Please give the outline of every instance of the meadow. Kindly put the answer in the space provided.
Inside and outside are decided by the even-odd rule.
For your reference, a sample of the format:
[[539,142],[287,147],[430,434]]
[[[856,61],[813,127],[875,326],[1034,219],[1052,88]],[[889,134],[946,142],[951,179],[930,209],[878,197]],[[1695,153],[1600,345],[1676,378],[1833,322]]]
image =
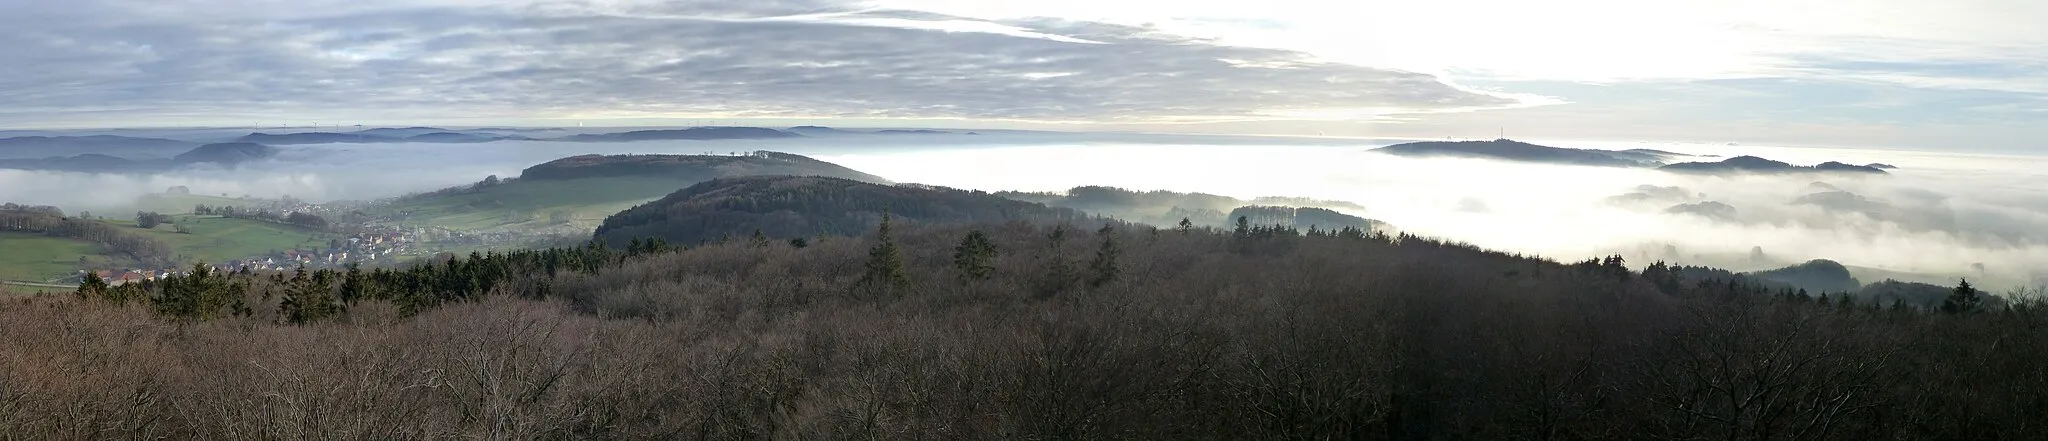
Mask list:
[[13,232],[0,232],[0,255],[0,280],[28,281],[39,282],[57,279],[71,274],[79,265],[81,256],[98,255],[98,246],[83,240],[45,236],[36,234]]

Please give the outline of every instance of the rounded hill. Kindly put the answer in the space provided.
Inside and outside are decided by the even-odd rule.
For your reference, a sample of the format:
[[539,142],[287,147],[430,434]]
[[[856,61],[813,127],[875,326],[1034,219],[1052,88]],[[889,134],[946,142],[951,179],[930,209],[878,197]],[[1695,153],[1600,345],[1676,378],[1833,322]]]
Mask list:
[[717,240],[722,237],[746,237],[757,228],[766,236],[777,238],[860,234],[875,226],[885,211],[901,222],[946,222],[1001,223],[1012,221],[1061,222],[1087,218],[1081,211],[1003,198],[989,193],[911,184],[887,185],[831,177],[751,176],[715,179],[690,186],[658,200],[620,212],[604,220],[595,237],[613,245],[624,245],[634,239],[657,237],[674,244],[694,244]]

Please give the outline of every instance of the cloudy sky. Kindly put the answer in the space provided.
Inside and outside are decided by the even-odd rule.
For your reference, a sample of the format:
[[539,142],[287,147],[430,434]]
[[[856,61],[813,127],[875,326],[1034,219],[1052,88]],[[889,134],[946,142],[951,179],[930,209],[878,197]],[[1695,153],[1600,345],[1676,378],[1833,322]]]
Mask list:
[[2048,19],[2048,3],[2019,0],[1434,0],[1281,0],[1200,2],[1157,0],[753,0],[747,1],[525,0],[0,0],[0,129],[132,126],[246,126],[255,124],[680,125],[705,121],[959,127],[1049,128],[1406,137],[1488,136],[1505,127],[1511,136],[2023,151],[2048,138],[2037,122],[2048,113],[2048,35],[2035,25]]

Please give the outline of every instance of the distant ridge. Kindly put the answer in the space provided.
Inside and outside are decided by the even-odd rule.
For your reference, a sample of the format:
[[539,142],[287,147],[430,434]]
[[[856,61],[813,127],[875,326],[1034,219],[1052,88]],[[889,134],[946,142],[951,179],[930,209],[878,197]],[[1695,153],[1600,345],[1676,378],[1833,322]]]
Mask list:
[[695,127],[684,129],[658,130],[643,130],[618,133],[577,135],[554,139],[554,140],[574,142],[624,142],[658,140],[709,140],[794,138],[803,136],[796,133],[766,128],[750,127]]
[[279,152],[273,147],[260,144],[236,142],[201,145],[169,159],[152,159],[134,160],[96,153],[35,159],[0,159],[0,169],[48,170],[93,173],[148,173],[164,171],[188,165],[207,164],[232,167],[244,162],[275,156]]
[[1644,167],[1660,165],[1674,153],[1642,149],[1626,151],[1618,151],[1564,148],[1545,146],[1503,138],[1489,141],[1433,141],[1406,143],[1379,148],[1371,151],[1390,155],[1417,157],[1459,157],[1497,159],[1524,162],[1573,165],[1624,167]]
[[1853,165],[1830,161],[1812,166],[1798,166],[1783,162],[1752,156],[1738,156],[1717,162],[1690,162],[1665,165],[1658,169],[1665,171],[1683,173],[1723,174],[1736,173],[1765,174],[1810,173],[1838,173],[1883,175],[1888,173],[1881,169],[1867,166]]
[[520,178],[526,180],[557,180],[593,177],[646,176],[671,177],[693,182],[725,177],[753,175],[781,175],[822,176],[876,183],[889,183],[886,179],[827,162],[800,155],[766,151],[759,151],[744,155],[582,155],[562,158],[530,167],[522,171]]
[[[952,135],[957,133],[948,131],[925,129],[888,129],[867,131],[849,130],[820,126],[795,126],[785,131],[810,136],[866,135]],[[979,135],[969,131],[968,135]]]
[[236,139],[237,142],[242,142],[278,145],[317,144],[334,143],[361,143],[392,142],[393,138],[353,133],[308,132],[281,134],[274,134],[258,132],[254,132]]
[[201,143],[157,138],[145,138],[110,135],[91,135],[87,136],[27,136],[0,138],[0,157],[33,158],[87,154],[96,154],[134,158],[139,157],[166,157],[169,153],[191,148]]

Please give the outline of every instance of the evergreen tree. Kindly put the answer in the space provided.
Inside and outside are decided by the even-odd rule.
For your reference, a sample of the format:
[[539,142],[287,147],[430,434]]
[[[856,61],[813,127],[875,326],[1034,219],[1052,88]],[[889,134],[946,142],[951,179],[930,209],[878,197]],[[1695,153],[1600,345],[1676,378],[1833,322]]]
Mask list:
[[318,321],[340,314],[342,310],[330,293],[330,286],[326,283],[331,276],[331,272],[323,271],[314,277],[308,277],[305,267],[301,266],[296,271],[294,276],[289,282],[287,294],[281,301],[279,315],[288,324],[303,324]]
[[1241,216],[1236,219],[1233,232],[1233,236],[1240,239],[1250,238],[1253,234],[1253,230],[1249,222],[1248,216]]
[[805,238],[801,237],[790,239],[789,244],[794,248],[805,248],[809,246],[809,242]]
[[749,240],[749,245],[756,248],[764,248],[770,245],[770,241],[760,228],[755,228]]
[[910,281],[899,251],[891,233],[891,216],[886,211],[877,230],[877,244],[870,250],[866,273],[861,280],[861,285],[890,290],[900,295],[900,291],[909,288]]
[[986,280],[992,275],[994,268],[992,262],[997,253],[995,245],[983,231],[976,229],[970,231],[954,249],[954,266],[961,271],[963,280]]
[[80,285],[76,291],[76,295],[81,299],[87,300],[104,299],[108,299],[108,294],[110,287],[109,283],[107,282],[95,272],[91,271],[87,271]]
[[1102,240],[1094,258],[1089,265],[1090,274],[1089,283],[1090,287],[1100,287],[1113,281],[1120,275],[1119,256],[1121,251],[1117,242],[1117,237],[1112,226],[1107,224],[1096,233],[1102,238]]
[[1040,293],[1046,295],[1058,294],[1070,288],[1077,279],[1077,275],[1072,263],[1068,260],[1065,253],[1066,227],[1062,225],[1057,225],[1047,234],[1049,250],[1046,257],[1044,276],[1040,283]]
[[351,263],[347,267],[339,293],[340,301],[345,305],[359,301],[368,297],[366,281],[358,265]]
[[1194,226],[1189,218],[1184,217],[1184,218],[1180,220],[1175,229],[1178,232],[1183,235],[1187,235],[1193,230]]
[[1943,312],[1954,314],[1976,311],[1981,301],[1979,292],[1964,279],[1952,291],[1944,301],[1941,307]]

